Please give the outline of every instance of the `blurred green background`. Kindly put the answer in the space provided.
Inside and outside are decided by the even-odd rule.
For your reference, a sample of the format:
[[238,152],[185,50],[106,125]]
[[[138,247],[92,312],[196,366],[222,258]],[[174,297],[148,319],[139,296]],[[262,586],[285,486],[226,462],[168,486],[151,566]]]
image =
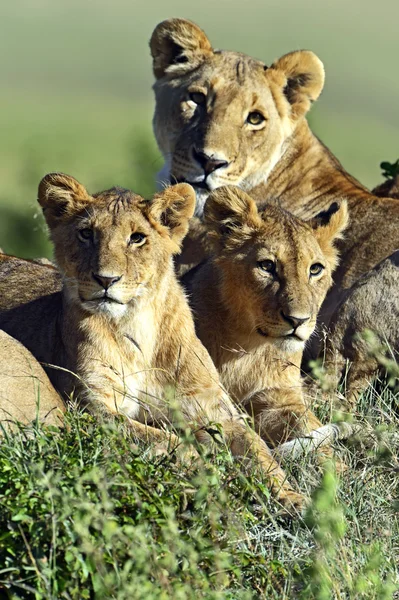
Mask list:
[[151,90],[152,77],[148,40],[155,25],[166,17],[175,16],[189,17],[204,28],[215,47],[239,50],[260,58],[269,64],[277,57],[294,49],[307,48],[316,52],[325,64],[327,76],[325,91],[312,110],[310,120],[314,131],[334,152],[349,171],[369,187],[381,182],[379,163],[383,160],[395,161],[399,154],[399,36],[398,32],[399,0],[333,0],[240,0],[204,0],[200,2],[148,0],[15,0],[0,3],[0,246],[7,251],[29,257],[51,254],[42,220],[36,205],[36,192],[39,179],[48,172],[58,170],[74,175],[92,191],[118,184],[148,195],[154,188],[154,175],[163,165],[152,136],[151,125],[153,102]]

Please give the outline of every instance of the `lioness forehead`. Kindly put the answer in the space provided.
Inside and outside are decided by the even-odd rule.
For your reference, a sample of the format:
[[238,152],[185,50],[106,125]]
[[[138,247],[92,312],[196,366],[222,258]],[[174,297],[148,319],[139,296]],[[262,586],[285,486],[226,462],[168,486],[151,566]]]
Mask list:
[[[231,86],[235,84],[241,86],[251,81],[258,83],[261,81],[266,84],[266,78],[260,80],[260,75],[264,73],[267,68],[262,62],[241,53],[230,51],[217,51],[211,56],[207,57],[201,65],[193,72],[186,73],[189,81],[197,81],[200,79],[206,79],[210,86],[217,84],[225,83]],[[186,79],[183,75],[182,80]]]

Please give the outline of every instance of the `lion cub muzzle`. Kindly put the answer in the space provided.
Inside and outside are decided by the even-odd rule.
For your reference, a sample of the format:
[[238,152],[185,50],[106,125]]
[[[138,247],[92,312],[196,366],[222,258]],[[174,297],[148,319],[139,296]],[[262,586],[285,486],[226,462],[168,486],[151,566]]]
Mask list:
[[114,276],[104,275],[92,273],[92,276],[95,281],[106,291],[113,285],[119,281],[121,280],[122,276]]

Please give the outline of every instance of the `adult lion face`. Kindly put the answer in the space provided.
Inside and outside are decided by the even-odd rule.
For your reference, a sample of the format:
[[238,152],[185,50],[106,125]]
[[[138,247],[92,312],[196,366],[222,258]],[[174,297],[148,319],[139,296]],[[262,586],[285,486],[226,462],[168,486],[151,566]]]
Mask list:
[[179,252],[181,242],[188,229],[188,220],[193,214],[195,199],[194,191],[186,183],[172,186],[148,201],[126,189],[116,187],[92,196],[75,178],[59,173],[52,173],[43,178],[39,186],[38,200],[42,207],[54,245],[57,262],[64,276],[65,286],[70,297],[85,310],[92,313],[101,312],[109,316],[119,317],[124,314],[128,305],[142,297],[148,295],[154,286],[158,286],[172,259],[172,255]]
[[156,105],[153,123],[156,139],[166,162],[160,177],[172,182],[188,182],[194,186],[197,194],[196,214],[201,216],[204,203],[210,191],[227,184],[234,184],[248,191],[265,180],[284,153],[286,141],[309,109],[311,102],[318,98],[324,83],[323,63],[310,51],[293,52],[284,56],[268,68],[262,62],[236,52],[214,50],[204,32],[192,22],[181,19],[170,19],[159,24],[154,31],[150,42],[154,73],[157,80],[154,86]]

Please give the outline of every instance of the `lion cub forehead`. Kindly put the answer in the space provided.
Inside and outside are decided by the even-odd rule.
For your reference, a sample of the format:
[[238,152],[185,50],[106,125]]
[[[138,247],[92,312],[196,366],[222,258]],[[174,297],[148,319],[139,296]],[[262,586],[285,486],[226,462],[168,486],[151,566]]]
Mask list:
[[114,187],[110,189],[103,191],[93,195],[96,200],[94,206],[96,209],[105,210],[111,214],[117,214],[123,211],[130,210],[137,207],[140,211],[144,200],[141,196],[127,189],[120,187]]
[[309,247],[318,246],[315,236],[310,226],[305,222],[297,218],[277,205],[270,205],[263,210],[259,211],[262,223],[258,230],[258,236],[259,242],[263,242],[268,246],[272,246],[276,249],[283,246],[287,249],[296,249],[300,246]]

